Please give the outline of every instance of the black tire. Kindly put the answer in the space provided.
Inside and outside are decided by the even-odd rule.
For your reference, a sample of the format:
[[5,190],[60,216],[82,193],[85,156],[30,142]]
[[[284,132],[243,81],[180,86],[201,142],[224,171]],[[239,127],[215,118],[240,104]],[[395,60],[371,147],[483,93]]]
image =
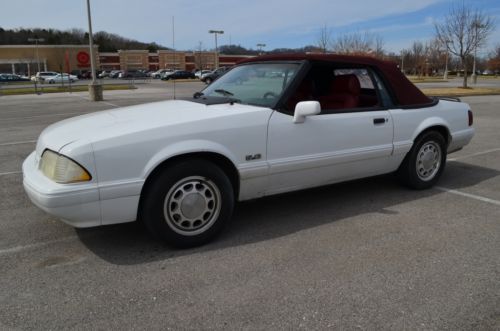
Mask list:
[[187,159],[170,165],[157,174],[145,191],[141,201],[140,218],[144,223],[151,234],[172,246],[181,248],[194,247],[207,243],[219,234],[232,215],[234,204],[234,197],[233,188],[229,179],[223,171],[211,162],[201,159]]
[[399,180],[405,185],[413,189],[421,190],[430,188],[436,184],[445,168],[446,162],[447,145],[445,139],[439,132],[433,131],[428,131],[420,135],[415,141],[414,145],[401,164],[397,172]]
[[209,85],[211,84],[213,80],[210,78],[206,78],[205,81],[206,84]]

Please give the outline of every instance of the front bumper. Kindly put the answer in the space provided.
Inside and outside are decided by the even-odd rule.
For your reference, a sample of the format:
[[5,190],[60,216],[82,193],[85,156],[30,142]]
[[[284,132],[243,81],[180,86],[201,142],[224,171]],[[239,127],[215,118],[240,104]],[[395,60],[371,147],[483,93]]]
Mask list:
[[48,213],[59,218],[65,222],[75,227],[89,227],[101,225],[101,215],[99,193],[97,185],[93,183],[58,184],[46,177],[39,171],[35,156],[37,152],[32,152],[23,163],[23,185],[26,192],[30,199],[35,205]]

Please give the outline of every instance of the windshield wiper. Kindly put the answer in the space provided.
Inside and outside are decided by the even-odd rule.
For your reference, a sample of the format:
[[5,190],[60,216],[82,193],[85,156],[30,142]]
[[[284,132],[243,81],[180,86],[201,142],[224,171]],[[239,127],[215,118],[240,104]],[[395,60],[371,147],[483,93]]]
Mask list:
[[214,92],[221,94],[227,97],[227,96],[231,96],[235,95],[233,93],[228,91],[224,89],[215,89]]

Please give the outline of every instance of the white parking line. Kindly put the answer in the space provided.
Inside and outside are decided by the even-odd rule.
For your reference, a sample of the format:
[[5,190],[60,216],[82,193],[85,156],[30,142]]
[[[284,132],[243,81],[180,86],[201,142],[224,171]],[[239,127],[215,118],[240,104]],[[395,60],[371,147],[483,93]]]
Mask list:
[[15,171],[13,172],[6,172],[0,173],[0,176],[4,176],[17,174],[21,174],[23,172],[21,171]]
[[477,195],[467,193],[456,190],[446,188],[437,186],[435,188],[441,191],[465,197],[484,202],[500,206],[500,201],[484,197]]
[[448,161],[455,161],[468,158],[482,155],[494,152],[496,152],[500,151],[500,148],[499,148],[487,150],[484,151],[471,154],[448,159]]
[[69,237],[60,238],[60,239],[33,244],[17,246],[9,248],[4,249],[0,249],[0,255],[7,254],[18,253],[24,251],[24,250],[35,249],[47,246],[52,244],[57,243],[68,241],[70,241],[78,238],[78,236],[67,236]]
[[37,141],[35,140],[30,140],[26,141],[21,141],[5,143],[0,143],[0,146],[7,146],[23,144],[35,143]]

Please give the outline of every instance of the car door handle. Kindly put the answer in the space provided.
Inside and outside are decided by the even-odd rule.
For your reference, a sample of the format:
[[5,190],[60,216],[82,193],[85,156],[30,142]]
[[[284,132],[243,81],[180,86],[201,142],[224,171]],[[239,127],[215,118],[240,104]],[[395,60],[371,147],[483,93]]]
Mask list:
[[387,122],[387,119],[385,118],[375,118],[374,120],[373,118],[373,123],[376,125],[383,124]]

